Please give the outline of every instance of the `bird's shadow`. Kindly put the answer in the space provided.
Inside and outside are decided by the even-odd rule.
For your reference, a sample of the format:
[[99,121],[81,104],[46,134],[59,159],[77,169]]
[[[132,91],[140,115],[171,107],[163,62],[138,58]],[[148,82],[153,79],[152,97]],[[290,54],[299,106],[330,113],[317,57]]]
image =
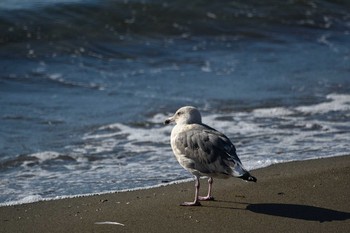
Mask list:
[[258,204],[248,204],[245,209],[255,213],[264,214],[283,217],[289,218],[300,219],[310,221],[317,221],[321,222],[332,221],[341,221],[345,220],[350,219],[350,213],[348,212],[337,211],[335,210],[307,205],[293,204],[271,203],[262,203]]
[[252,204],[244,202],[232,202],[216,200],[215,202],[218,203],[222,202],[227,203],[233,203],[237,204],[246,205],[246,207],[241,208],[213,206],[210,207],[238,210],[247,210],[256,213],[282,217],[289,218],[311,221],[325,222],[330,221],[342,221],[350,219],[350,213],[348,212],[337,211],[335,210],[307,205],[295,204],[273,203],[264,203]]

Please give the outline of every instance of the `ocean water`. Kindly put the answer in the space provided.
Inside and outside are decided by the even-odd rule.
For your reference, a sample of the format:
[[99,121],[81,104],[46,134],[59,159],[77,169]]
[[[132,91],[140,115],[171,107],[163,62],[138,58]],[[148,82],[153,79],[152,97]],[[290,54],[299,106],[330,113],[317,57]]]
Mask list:
[[223,132],[232,140],[243,163],[249,169],[264,167],[276,163],[350,154],[350,11],[349,1],[271,1],[183,1],[132,0],[116,1],[92,0],[87,1],[71,0],[8,0],[0,2],[0,205],[21,203],[47,199],[148,187],[188,179],[191,175],[180,167],[172,154],[169,139],[172,126],[163,126],[164,120],[183,105],[196,105],[202,112],[203,122]]

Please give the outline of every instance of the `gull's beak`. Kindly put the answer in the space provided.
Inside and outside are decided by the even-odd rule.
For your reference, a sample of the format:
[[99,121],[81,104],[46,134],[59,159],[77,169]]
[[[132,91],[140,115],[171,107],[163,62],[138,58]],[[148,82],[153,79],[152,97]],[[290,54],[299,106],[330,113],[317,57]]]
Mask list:
[[165,125],[167,125],[173,122],[174,122],[174,121],[173,117],[169,117],[171,118],[167,118],[164,122]]

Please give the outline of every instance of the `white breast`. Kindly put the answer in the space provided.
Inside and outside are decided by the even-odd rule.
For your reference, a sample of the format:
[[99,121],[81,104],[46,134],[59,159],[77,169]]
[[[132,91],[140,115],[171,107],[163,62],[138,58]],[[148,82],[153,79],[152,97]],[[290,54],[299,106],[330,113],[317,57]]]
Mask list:
[[191,167],[193,167],[189,165],[193,164],[193,160],[189,159],[190,158],[185,157],[185,155],[181,153],[181,151],[176,147],[176,143],[175,142],[178,135],[180,133],[192,127],[189,125],[176,125],[173,129],[171,133],[171,146],[174,154],[177,160],[181,166],[193,174],[197,174],[199,172],[195,170],[190,168]]

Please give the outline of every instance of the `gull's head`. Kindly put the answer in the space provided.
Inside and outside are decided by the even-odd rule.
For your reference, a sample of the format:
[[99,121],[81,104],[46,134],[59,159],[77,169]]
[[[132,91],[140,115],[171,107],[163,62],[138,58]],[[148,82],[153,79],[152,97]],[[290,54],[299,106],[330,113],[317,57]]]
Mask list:
[[169,124],[173,122],[174,122],[177,124],[196,124],[194,123],[200,124],[201,122],[201,115],[199,111],[195,107],[189,106],[184,106],[186,107],[182,107],[176,111],[176,113],[171,117],[165,120],[164,124]]

